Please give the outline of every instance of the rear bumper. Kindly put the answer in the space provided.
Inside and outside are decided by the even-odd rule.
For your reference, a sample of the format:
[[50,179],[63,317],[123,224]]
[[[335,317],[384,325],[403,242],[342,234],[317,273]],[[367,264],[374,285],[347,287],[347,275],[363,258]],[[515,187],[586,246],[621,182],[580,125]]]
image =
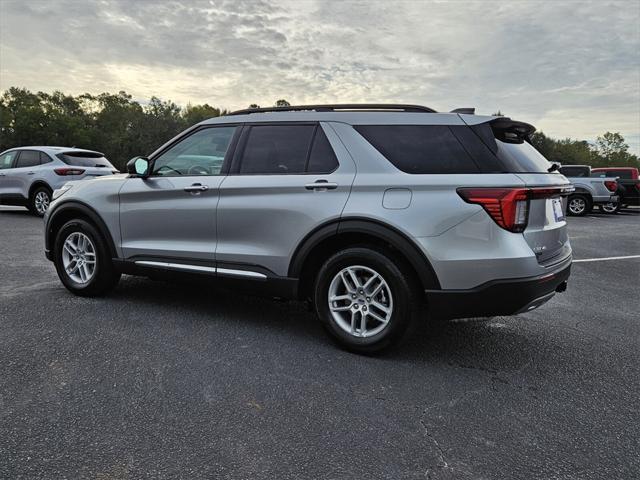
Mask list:
[[558,292],[565,291],[570,272],[570,264],[560,270],[540,276],[516,279],[507,279],[488,282],[476,288],[465,290],[429,290],[425,291],[430,314],[434,319],[447,319],[512,315],[532,310],[540,306],[553,297]]

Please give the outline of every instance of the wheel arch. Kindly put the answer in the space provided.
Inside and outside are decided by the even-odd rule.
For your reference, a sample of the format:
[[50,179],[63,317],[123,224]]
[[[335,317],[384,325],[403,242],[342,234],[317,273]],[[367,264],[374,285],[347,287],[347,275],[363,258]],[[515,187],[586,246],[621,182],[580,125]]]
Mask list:
[[48,189],[51,194],[53,190],[47,182],[43,180],[35,180],[31,185],[29,189],[28,196],[27,198],[30,200],[33,194],[38,188],[43,187]]
[[317,270],[324,260],[330,255],[341,249],[356,245],[371,244],[393,250],[395,254],[403,260],[421,285],[423,290],[437,290],[441,288],[436,274],[429,260],[407,236],[393,227],[377,220],[365,218],[344,218],[320,226],[305,237],[294,253],[289,267],[288,276],[300,279],[299,295],[304,296],[309,290],[311,281],[310,272]]
[[69,201],[56,206],[54,210],[49,214],[45,228],[45,248],[48,257],[53,248],[55,237],[60,228],[67,222],[74,219],[82,219],[89,222],[96,227],[107,244],[111,258],[117,258],[117,251],[113,239],[104,221],[96,211],[82,202],[74,201]]
[[575,187],[575,191],[569,196],[579,194],[586,196],[591,200],[593,199],[593,197],[590,191],[582,187]]

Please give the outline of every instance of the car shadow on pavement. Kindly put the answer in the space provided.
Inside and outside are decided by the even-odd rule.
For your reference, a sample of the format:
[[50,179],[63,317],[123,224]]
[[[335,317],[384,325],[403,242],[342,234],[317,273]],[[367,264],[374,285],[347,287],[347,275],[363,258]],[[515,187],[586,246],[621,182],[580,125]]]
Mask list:
[[[199,319],[209,322],[240,323],[244,331],[246,326],[257,329],[256,336],[271,334],[295,337],[292,342],[302,342],[301,348],[319,350],[339,348],[326,336],[320,323],[305,302],[280,301],[267,297],[249,295],[226,289],[213,283],[169,282],[127,276],[123,278],[117,290],[108,297],[110,302],[131,303],[137,306],[141,316],[159,311],[164,312],[180,312],[179,320]],[[369,357],[366,361],[403,362],[437,364],[445,364],[456,367],[482,370],[486,372],[514,371],[531,361],[530,353],[540,349],[532,346],[541,339],[532,338],[530,332],[519,331],[512,318],[498,317],[491,319],[467,319],[447,322],[439,321],[428,321],[425,313],[424,322],[419,322],[411,328],[400,345],[375,357]],[[156,320],[176,321],[175,314],[163,313]],[[354,354],[355,359],[363,357]]]

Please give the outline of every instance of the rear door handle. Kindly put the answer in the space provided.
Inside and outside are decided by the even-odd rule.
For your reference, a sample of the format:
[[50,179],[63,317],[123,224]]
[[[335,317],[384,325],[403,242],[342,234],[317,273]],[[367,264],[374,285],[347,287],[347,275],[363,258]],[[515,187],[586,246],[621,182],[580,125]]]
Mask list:
[[26,173],[29,175],[33,175],[36,173],[32,171],[31,171]]
[[338,184],[337,183],[329,182],[325,180],[318,180],[315,182],[306,184],[305,187],[308,190],[332,190],[337,188]]
[[196,193],[194,194],[199,194],[200,192],[207,191],[209,187],[207,185],[203,185],[199,183],[196,183],[186,187],[184,189],[185,192]]

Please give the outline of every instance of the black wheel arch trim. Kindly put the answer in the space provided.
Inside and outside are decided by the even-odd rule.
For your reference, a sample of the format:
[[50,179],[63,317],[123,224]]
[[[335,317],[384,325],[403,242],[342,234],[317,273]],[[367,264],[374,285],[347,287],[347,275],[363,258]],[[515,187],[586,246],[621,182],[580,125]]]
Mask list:
[[570,194],[569,196],[572,196],[578,194],[582,195],[587,196],[590,198],[592,198],[592,197],[591,193],[587,190],[581,187],[575,187],[575,191]]
[[82,202],[75,200],[71,200],[58,204],[49,214],[45,228],[45,252],[49,260],[53,259],[52,249],[55,238],[54,233],[51,228],[51,226],[57,216],[66,211],[73,210],[79,211],[91,220],[105,240],[109,249],[110,257],[117,257],[117,251],[112,237],[103,219],[94,209]]
[[378,220],[364,217],[344,217],[340,219],[335,219],[317,227],[303,239],[293,255],[289,267],[288,276],[294,278],[300,278],[304,264],[310,252],[323,241],[343,233],[361,233],[373,236],[390,244],[405,256],[419,276],[424,289],[437,290],[441,288],[438,278],[428,258],[422,253],[417,245],[403,233],[393,227]]
[[31,199],[31,197],[36,190],[41,187],[47,188],[51,194],[53,190],[47,182],[43,180],[36,180],[29,188],[29,193],[28,198]]

